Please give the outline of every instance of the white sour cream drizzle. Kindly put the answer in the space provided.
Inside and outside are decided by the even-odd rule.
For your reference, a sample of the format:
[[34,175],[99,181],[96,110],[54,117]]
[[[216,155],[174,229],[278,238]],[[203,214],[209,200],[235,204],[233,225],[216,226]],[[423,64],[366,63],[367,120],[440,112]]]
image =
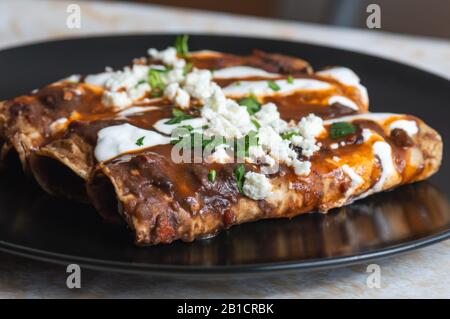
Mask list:
[[362,194],[355,199],[360,199],[382,190],[384,185],[388,182],[390,178],[396,177],[398,173],[396,170],[394,162],[393,162],[391,146],[387,143],[383,141],[378,141],[373,144],[373,150],[374,154],[380,162],[381,170],[381,174],[377,182],[368,190]]
[[251,77],[265,77],[269,78],[274,77],[278,77],[281,75],[274,73],[270,73],[262,69],[246,66],[236,66],[232,67],[228,67],[214,71],[212,76],[216,79],[242,78]]
[[177,128],[177,127],[190,125],[193,129],[200,128],[208,123],[207,122],[204,118],[195,118],[182,121],[180,123],[176,124],[166,124],[166,122],[170,120],[169,118],[165,118],[165,119],[158,120],[153,126],[156,130],[164,134],[169,135],[171,134],[173,130]]
[[360,84],[360,79],[355,72],[348,68],[344,67],[335,67],[327,69],[316,72],[317,75],[331,78],[336,80],[346,85],[356,87],[360,92],[364,102],[367,103],[369,102],[368,93],[366,87]]
[[237,83],[233,83],[222,89],[226,96],[233,97],[246,96],[252,94],[259,96],[264,95],[285,94],[292,93],[296,91],[321,90],[325,90],[332,87],[329,83],[313,79],[295,79],[290,83],[286,80],[276,80],[274,81],[280,89],[277,92],[269,87],[268,81],[241,81]]
[[397,120],[390,124],[389,129],[391,131],[395,129],[400,129],[406,132],[408,136],[412,137],[416,134],[417,134],[419,130],[416,121],[412,120]]
[[343,96],[333,96],[328,99],[328,104],[331,105],[335,103],[338,103],[342,105],[352,109],[358,111],[359,109],[358,105],[351,100]]
[[351,184],[349,188],[344,195],[348,196],[354,193],[357,188],[364,183],[364,181],[362,177],[355,172],[352,168],[347,165],[340,166],[344,172],[351,180]]
[[117,113],[118,116],[122,116],[125,117],[136,114],[143,113],[155,110],[160,108],[156,106],[141,106],[143,107],[137,106],[133,106]]
[[[139,128],[127,123],[125,124],[107,127],[99,131],[97,143],[95,150],[95,158],[100,162],[111,159],[121,154],[132,151],[157,145],[166,144],[170,143],[170,137],[166,137],[156,132]],[[137,145],[138,139],[143,145]]]
[[363,114],[359,114],[341,117],[339,117],[334,119],[324,120],[324,125],[331,124],[338,122],[351,122],[355,120],[370,120],[378,122],[382,122],[393,116],[402,116],[402,114],[390,113],[367,113]]

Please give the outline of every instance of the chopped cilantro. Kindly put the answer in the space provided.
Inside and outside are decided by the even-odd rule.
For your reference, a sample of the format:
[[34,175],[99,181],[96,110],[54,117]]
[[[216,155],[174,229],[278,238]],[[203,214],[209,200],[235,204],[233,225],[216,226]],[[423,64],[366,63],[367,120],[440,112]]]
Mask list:
[[294,79],[290,74],[287,79],[288,84],[293,84],[294,80]]
[[353,124],[346,122],[337,122],[332,124],[330,128],[329,135],[332,139],[336,139],[342,137],[352,134],[356,132],[356,128]]
[[245,168],[243,164],[240,164],[234,168],[234,174],[236,181],[237,186],[241,194],[242,193],[243,195],[243,188],[245,173]]
[[193,64],[190,62],[186,63],[186,64],[183,69],[183,75],[185,75],[192,71],[193,67]]
[[193,118],[191,115],[189,115],[178,109],[173,109],[172,112],[172,118],[164,123],[165,124],[177,124],[185,120]]
[[281,134],[282,139],[285,140],[290,140],[293,136],[298,135],[299,135],[299,133],[294,131],[290,131],[292,132],[286,132]]
[[183,57],[187,56],[188,52],[189,52],[188,43],[189,36],[187,35],[179,35],[178,37],[177,35],[175,42],[175,46],[176,50],[179,55],[179,56]]
[[255,126],[258,130],[261,126],[258,122],[259,121],[254,120],[253,118],[251,121]]
[[240,99],[237,101],[239,105],[244,106],[246,106],[247,110],[250,115],[252,115],[259,111],[261,108],[261,106],[254,95],[248,97]]
[[212,183],[214,183],[216,179],[216,174],[217,176],[216,170],[213,169],[209,171],[208,176],[208,180]]
[[137,139],[135,144],[138,146],[143,146],[143,141],[145,137],[146,136],[143,136]]
[[152,89],[153,90],[157,92],[162,92],[165,88],[166,85],[161,76],[162,71],[160,70],[154,69],[150,69],[148,73],[148,81]]
[[271,80],[267,82],[269,88],[270,88],[274,91],[279,91],[281,88],[280,87],[275,81]]

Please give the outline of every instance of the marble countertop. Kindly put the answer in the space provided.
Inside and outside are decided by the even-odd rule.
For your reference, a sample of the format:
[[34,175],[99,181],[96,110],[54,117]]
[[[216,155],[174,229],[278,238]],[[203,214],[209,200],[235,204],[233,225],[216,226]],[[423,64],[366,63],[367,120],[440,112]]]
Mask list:
[[[365,265],[316,272],[274,276],[265,278],[220,281],[204,280],[180,280],[86,270],[82,269],[82,288],[70,290],[66,286],[66,267],[35,261],[0,253],[0,298],[36,298],[40,297],[85,298],[119,297],[124,298],[146,297],[172,298],[194,298],[198,297],[223,298],[397,298],[405,297],[422,298],[450,298],[450,241],[445,241],[422,249],[376,262],[381,268],[381,288],[369,288],[366,283],[368,275]],[[162,7],[102,2],[27,0],[0,0],[0,49],[27,43],[57,38],[106,33],[152,32],[215,33],[235,34],[296,40],[355,50],[385,57],[413,65],[450,78],[450,41],[392,34],[376,31],[333,28],[309,24],[280,21],[190,10],[172,9]],[[81,29],[70,29],[66,27],[67,5],[75,2],[81,6]]]

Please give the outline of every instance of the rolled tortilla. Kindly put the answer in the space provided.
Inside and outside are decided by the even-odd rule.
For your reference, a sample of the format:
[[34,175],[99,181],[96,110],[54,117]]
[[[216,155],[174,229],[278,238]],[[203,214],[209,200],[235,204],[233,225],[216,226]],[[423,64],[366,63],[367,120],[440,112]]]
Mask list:
[[[162,102],[158,110],[147,110],[144,106],[140,112],[138,107],[132,107],[128,111],[109,114],[100,119],[72,121],[68,128],[67,133],[60,137],[48,142],[35,151],[29,160],[32,172],[41,186],[49,193],[55,195],[81,199],[85,198],[82,185],[83,181],[87,179],[97,163],[93,155],[97,140],[97,133],[100,129],[117,124],[126,123],[148,130],[153,130],[154,123],[165,118],[170,118],[173,106]],[[272,102],[277,104],[282,119],[287,121],[296,120],[311,113],[315,114],[325,119],[333,118],[345,115],[366,112],[368,105],[358,88],[353,85],[342,83],[334,78],[310,73],[307,78],[299,78],[299,86],[303,84],[302,80],[314,80],[327,85],[327,89],[296,89],[291,92],[276,94],[255,94],[260,103],[265,104]],[[230,96],[238,99],[250,92],[245,90],[244,84],[238,86],[238,90],[234,89],[236,83],[241,83],[245,81],[231,77],[224,79],[217,78],[217,83],[226,88],[230,88]],[[275,78],[271,75],[262,75],[245,79],[248,87],[256,86],[266,88],[268,80]],[[188,111],[198,116],[199,110],[196,106],[192,106]],[[66,187],[66,179],[79,185],[76,187]],[[231,73],[238,74],[243,70],[227,69],[228,77]],[[334,103],[329,103],[338,96],[342,97]],[[346,100],[352,103],[351,107],[344,105]],[[216,65],[216,60],[211,62],[208,56],[203,58]],[[213,59],[224,62],[217,58],[222,55],[218,53]],[[236,63],[236,58],[232,58],[230,63]],[[74,195],[73,190],[82,190]],[[288,89],[291,84],[285,84]],[[341,101],[345,95],[345,102]],[[262,60],[258,62],[261,67]],[[238,91],[239,95],[234,96]]]
[[[148,245],[172,242],[176,240],[192,241],[198,238],[210,237],[223,229],[246,222],[270,218],[293,217],[303,213],[314,211],[326,212],[333,208],[342,206],[372,194],[427,178],[437,171],[441,162],[443,145],[440,135],[419,119],[405,115],[371,113],[367,115],[352,116],[335,120],[351,122],[358,127],[357,132],[335,141],[328,136],[320,140],[322,147],[311,159],[311,173],[306,176],[297,176],[291,168],[282,166],[279,172],[269,176],[272,190],[269,196],[262,200],[253,200],[240,194],[233,172],[237,164],[175,163],[170,158],[171,145],[156,146],[136,154],[127,154],[110,161],[100,163],[88,182],[87,189],[91,202],[104,217],[111,220],[122,217],[133,231],[137,245]],[[213,183],[208,180],[208,172],[212,169],[217,171],[217,180]],[[245,164],[246,171],[258,171],[259,167],[253,164]],[[334,121],[327,121],[327,131]]]
[[3,142],[0,160],[4,160],[12,149],[17,153],[25,172],[29,173],[29,157],[36,149],[61,135],[71,121],[86,115],[93,115],[108,112],[101,104],[101,90],[86,84],[63,81],[51,84],[30,95],[22,96],[3,102],[0,110],[1,138]]

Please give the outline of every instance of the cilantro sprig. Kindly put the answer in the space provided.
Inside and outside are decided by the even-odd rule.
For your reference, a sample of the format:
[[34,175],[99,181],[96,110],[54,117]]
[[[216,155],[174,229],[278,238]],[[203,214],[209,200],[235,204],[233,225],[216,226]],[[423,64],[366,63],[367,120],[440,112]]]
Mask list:
[[216,179],[216,174],[217,176],[216,170],[212,169],[208,172],[208,180],[212,183],[214,183]]
[[331,125],[329,133],[330,138],[335,139],[346,136],[352,134],[356,132],[356,128],[353,124],[346,122],[336,122]]
[[145,136],[143,136],[137,139],[135,144],[138,146],[143,146],[143,141],[145,138]]
[[299,133],[295,131],[290,131],[292,132],[286,132],[281,134],[282,139],[285,140],[289,140],[294,136],[299,135]]
[[275,81],[271,80],[267,82],[269,88],[270,88],[274,91],[279,91],[281,88],[280,87]]
[[252,95],[251,96],[240,99],[237,101],[239,105],[244,106],[246,107],[249,114],[252,115],[259,111],[261,109],[261,105],[258,101],[256,97],[257,96]]
[[243,194],[243,188],[245,176],[245,168],[243,164],[240,164],[236,166],[234,170],[234,174],[236,182],[238,188],[240,193]]
[[180,35],[176,37],[175,43],[175,47],[177,52],[180,57],[186,57],[189,51],[188,43],[189,37],[188,35]]
[[290,74],[287,79],[287,83],[289,84],[293,84],[294,80],[294,79]]
[[194,118],[191,115],[187,114],[180,110],[174,108],[172,111],[172,118],[164,123],[165,124],[178,124],[185,120]]

